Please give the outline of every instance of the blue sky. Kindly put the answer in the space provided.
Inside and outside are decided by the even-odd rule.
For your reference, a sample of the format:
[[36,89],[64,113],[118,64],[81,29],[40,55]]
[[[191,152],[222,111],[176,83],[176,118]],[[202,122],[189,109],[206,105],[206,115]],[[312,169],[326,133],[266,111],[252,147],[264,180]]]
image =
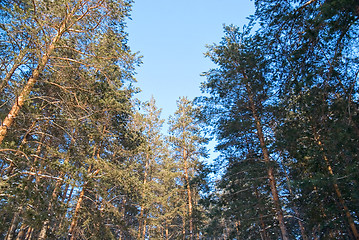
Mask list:
[[204,57],[206,46],[220,41],[223,35],[223,24],[233,24],[241,27],[248,22],[247,17],[254,13],[254,3],[249,0],[137,0],[134,4],[131,16],[132,20],[128,21],[129,44],[132,50],[143,55],[143,64],[138,68],[136,77],[138,81],[137,86],[143,90],[136,97],[143,101],[149,100],[153,94],[159,108],[162,108],[162,118],[166,119],[176,111],[176,101],[182,96],[186,96],[190,99],[201,95],[200,84],[206,79],[200,76],[201,73],[207,71],[215,66],[209,59]]

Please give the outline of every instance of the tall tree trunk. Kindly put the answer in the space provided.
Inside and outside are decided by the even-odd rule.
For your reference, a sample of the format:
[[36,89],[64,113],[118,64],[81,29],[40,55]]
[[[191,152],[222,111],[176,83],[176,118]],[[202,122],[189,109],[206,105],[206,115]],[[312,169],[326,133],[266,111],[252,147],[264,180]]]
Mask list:
[[262,205],[260,202],[260,197],[259,193],[257,189],[255,189],[256,196],[258,200],[259,204],[259,208],[260,212],[259,214],[260,220],[260,227],[261,225],[260,231],[261,239],[264,240],[269,240],[268,236],[266,232],[266,228],[263,218],[263,213],[262,215],[263,210]]
[[[138,237],[136,238],[141,239],[141,231],[142,233],[143,231],[143,227],[141,226],[145,225],[144,222],[145,222],[144,215],[145,208],[144,203],[139,207],[141,208],[140,213],[139,220]],[[142,198],[144,199],[145,195],[145,191],[147,182],[147,177],[150,163],[149,162],[149,157],[148,152],[146,155],[146,159],[144,175],[143,186]],[[145,235],[143,234],[142,234],[143,237]],[[145,230],[144,231],[145,233]]]
[[76,239],[75,236],[74,231],[77,225],[79,216],[79,212],[82,204],[86,189],[87,185],[87,183],[86,182],[83,186],[78,199],[73,216],[72,215],[72,220],[70,225],[70,229],[69,230],[68,235],[70,238],[70,240],[74,240]]
[[[74,240],[76,239],[75,236],[74,231],[77,226],[78,222],[79,214],[82,204],[85,193],[87,190],[87,186],[88,188],[89,181],[83,185],[83,186],[81,191],[75,208],[74,215],[72,216],[72,220],[70,226],[70,228],[68,234],[70,236],[70,240]],[[99,169],[93,172],[93,176],[96,176],[100,171]],[[88,172],[90,173],[92,168],[90,166]]]
[[182,239],[185,240],[186,238],[186,218],[184,213],[184,216],[182,218],[182,236],[183,234]]
[[21,92],[15,101],[10,111],[3,121],[0,127],[0,145],[5,137],[9,128],[11,127],[14,120],[18,115],[20,110],[31,92],[40,75],[43,71],[48,61],[54,50],[56,45],[59,41],[66,30],[66,26],[69,20],[69,16],[66,16],[61,23],[58,30],[56,34],[53,38],[51,42],[46,49],[45,53],[42,56],[37,66],[33,71],[31,77],[27,81]]
[[25,239],[26,240],[31,240],[33,235],[34,229],[31,227],[30,226],[26,234]]
[[[276,184],[276,180],[274,176],[273,168],[270,164],[270,158],[267,146],[266,145],[260,117],[257,112],[257,108],[254,101],[252,90],[249,83],[247,83],[246,88],[252,113],[256,126],[258,140],[259,140],[264,160],[267,163],[268,167],[267,171],[269,182],[270,187],[274,204],[274,206],[279,224],[283,240],[289,240],[289,236],[284,221],[284,217],[280,202]],[[245,73],[243,73],[244,79],[248,79]]]
[[165,224],[165,239],[168,240],[169,238],[169,231],[168,226],[168,222],[166,219]]
[[20,228],[19,233],[17,235],[16,240],[23,240],[25,236],[26,232],[26,230],[30,227],[25,224],[22,224]]
[[[297,207],[295,203],[293,203],[293,209],[295,213],[297,218],[298,218],[298,224],[300,228],[301,234],[303,240],[309,240],[307,235],[306,232],[304,225],[301,219],[300,218],[300,214]],[[286,177],[286,181],[289,192],[290,195],[293,200],[294,196],[290,181],[289,176],[285,167],[285,165],[283,161],[282,160],[281,164]]]
[[235,222],[235,226],[238,238],[239,236],[240,238],[240,232],[239,228],[241,224],[241,223],[239,220]]
[[355,225],[355,223],[351,214],[345,202],[339,187],[335,178],[334,173],[329,160],[324,150],[324,146],[320,139],[319,134],[314,130],[314,138],[316,142],[320,148],[321,153],[324,160],[325,161],[328,172],[332,178],[333,182],[333,187],[343,211],[347,219],[347,221],[352,232],[356,240],[359,240],[359,234]]
[[17,228],[19,219],[23,209],[21,205],[14,214],[13,218],[11,222],[11,224],[8,230],[7,234],[5,238],[5,240],[13,240],[15,236],[15,232]]
[[[42,226],[38,239],[41,240],[45,240],[47,235],[47,231],[50,223],[50,217],[53,213],[53,205],[57,198],[60,192],[60,188],[63,181],[62,180],[58,180],[56,184],[55,188],[53,191],[51,199],[49,203],[47,211],[48,215]],[[64,175],[64,173],[63,172],[60,176],[61,179]]]
[[192,213],[193,209],[192,202],[192,194],[190,186],[188,170],[188,165],[187,158],[188,158],[186,149],[183,149],[184,168],[185,174],[186,185],[188,198],[188,209],[189,223],[190,239],[193,240],[193,218]]
[[[50,223],[50,217],[53,213],[53,207],[54,203],[60,194],[61,186],[63,183],[63,179],[65,175],[65,172],[61,172],[60,175],[59,180],[57,180],[54,190],[53,190],[51,198],[47,209],[47,213],[48,213],[46,218],[41,229],[38,239],[42,240],[46,239],[47,233],[48,228]],[[64,163],[65,167],[69,162],[70,156],[70,154],[69,150],[65,158]],[[67,183],[65,190],[65,197],[62,199],[65,200],[66,194],[68,190],[68,185]],[[74,145],[75,141],[73,137],[70,144],[70,146]],[[72,192],[71,192],[69,197],[71,197]],[[73,132],[76,133],[75,129]]]
[[144,219],[142,229],[142,236],[143,240],[145,240],[146,234],[146,229],[147,219]]
[[[71,187],[71,189],[68,198],[67,196],[67,201],[66,201],[67,189],[66,192],[64,194],[63,199],[64,204],[66,202],[65,206],[64,209],[67,209],[68,209],[70,201],[72,197],[73,192],[75,187]],[[65,212],[61,214],[60,224],[54,226],[54,231],[58,230],[56,229],[61,229],[66,218],[66,210],[65,211]],[[68,189],[68,186],[67,187]]]
[[[16,230],[20,216],[23,211],[24,207],[25,206],[21,205],[16,212],[12,220],[11,225],[8,231],[8,233],[5,239],[7,240],[11,240],[14,239]],[[31,173],[33,171],[36,171],[36,166],[35,166],[41,153],[43,143],[45,140],[45,134],[42,134],[41,138],[37,147],[35,155],[36,156],[33,162],[33,166],[30,169]],[[29,186],[27,184],[24,189],[24,193],[25,192],[29,190]],[[31,181],[32,177],[30,174],[27,179],[27,181]],[[18,233],[21,234],[21,231]]]

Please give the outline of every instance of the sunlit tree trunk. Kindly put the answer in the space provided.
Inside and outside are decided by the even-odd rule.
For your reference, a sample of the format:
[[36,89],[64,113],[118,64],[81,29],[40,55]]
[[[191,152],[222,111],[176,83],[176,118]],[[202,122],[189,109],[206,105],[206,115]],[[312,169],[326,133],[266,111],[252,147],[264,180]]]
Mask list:
[[25,236],[26,232],[26,230],[30,227],[25,225],[25,224],[22,224],[20,228],[19,233],[17,235],[16,240],[23,240]]
[[193,240],[193,218],[192,213],[193,209],[192,204],[192,192],[190,186],[188,170],[188,165],[187,158],[188,160],[187,152],[184,148],[183,151],[184,169],[185,176],[187,193],[188,201],[188,209],[189,223],[190,239]]
[[[138,238],[139,239],[141,239],[141,233],[144,239],[145,238],[146,226],[146,221],[144,218],[144,214],[145,210],[144,203],[139,207],[141,208],[139,218]],[[146,155],[146,160],[144,173],[143,188],[142,197],[144,198],[145,196],[145,192],[147,181],[148,172],[150,163],[149,156],[148,152]]]
[[[49,203],[47,211],[48,215],[42,226],[38,239],[41,240],[42,240],[46,239],[47,233],[48,228],[50,223],[50,219],[49,215],[52,214],[53,214],[53,206],[60,192],[61,186],[63,181],[62,180],[58,180],[56,183],[55,189],[53,191],[50,202]],[[60,176],[60,178],[63,178],[64,176],[63,172]]]
[[62,22],[55,36],[50,43],[42,57],[37,66],[34,70],[31,77],[27,81],[21,92],[15,101],[10,111],[3,121],[0,127],[0,144],[1,144],[6,135],[8,130],[11,126],[14,120],[18,115],[21,108],[24,104],[26,100],[31,92],[40,75],[44,69],[47,63],[55,48],[55,46],[61,38],[62,34],[66,31],[66,25],[69,18],[65,18]]
[[[86,182],[83,186],[78,199],[77,202],[70,226],[70,228],[68,234],[70,236],[70,240],[75,240],[76,238],[74,233],[78,223],[79,215],[82,204],[89,182]],[[97,170],[96,170],[92,173],[93,177],[97,175],[100,171],[99,169]],[[91,167],[90,167],[88,172],[90,173],[91,171]]]
[[[270,164],[270,158],[267,146],[266,145],[262,125],[261,120],[257,112],[257,108],[254,101],[252,91],[248,82],[246,86],[250,107],[255,123],[257,132],[257,136],[259,141],[263,156],[265,162],[269,165],[267,171],[269,182],[270,187],[274,204],[274,206],[279,224],[283,240],[289,240],[289,236],[284,221],[284,217],[278,193],[276,184],[276,180],[274,176],[273,168]],[[245,73],[243,73],[244,79],[248,79]]]

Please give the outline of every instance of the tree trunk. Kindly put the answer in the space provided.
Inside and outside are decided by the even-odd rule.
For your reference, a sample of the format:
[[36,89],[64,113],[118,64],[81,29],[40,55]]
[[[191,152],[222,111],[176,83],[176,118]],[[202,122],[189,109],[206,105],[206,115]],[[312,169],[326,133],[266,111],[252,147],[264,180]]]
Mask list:
[[[274,207],[276,211],[277,219],[278,220],[283,240],[289,240],[289,236],[284,221],[284,217],[280,202],[275,179],[272,166],[270,166],[270,158],[268,150],[266,145],[263,131],[262,127],[261,120],[257,112],[257,109],[253,98],[253,94],[249,84],[247,82],[246,87],[248,96],[251,110],[256,125],[257,133],[258,140],[260,141],[260,145],[262,152],[264,160],[267,163],[268,167],[267,171],[272,197],[274,203]],[[243,74],[244,78],[248,79],[244,72]]]
[[[20,206],[18,210],[14,215],[12,222],[7,235],[6,240],[10,240],[15,238],[15,233],[19,219],[24,207],[22,206]],[[43,133],[41,137],[41,138],[36,150],[36,156],[34,160],[33,165],[30,169],[30,171],[36,171],[35,164],[36,164],[38,160],[38,156],[40,156],[42,145],[45,139],[45,135]],[[29,186],[25,186],[24,192],[28,191]],[[30,174],[27,179],[29,181],[31,181],[32,177]],[[21,234],[21,231],[18,233]]]
[[[147,182],[147,178],[149,166],[150,165],[149,160],[149,156],[150,155],[146,154],[146,159],[144,175],[143,186],[142,198],[144,199],[145,195],[145,191]],[[142,231],[143,233],[143,228],[142,226],[144,225],[145,219],[143,218],[145,209],[144,208],[144,203],[143,205],[142,203],[141,208],[139,219],[138,237],[139,240],[141,239],[141,233]],[[142,235],[143,237],[144,235],[144,234]]]
[[329,160],[324,151],[324,147],[317,132],[314,131],[314,138],[316,142],[320,148],[322,155],[327,167],[328,173],[329,173],[333,180],[333,187],[343,211],[346,216],[349,226],[356,240],[359,240],[359,234],[355,225],[355,223],[347,206],[345,202],[339,187],[337,183],[335,178],[334,173]]
[[16,240],[23,240],[25,236],[26,233],[25,233],[28,227],[29,226],[27,226],[24,224],[22,224],[20,228],[19,233],[17,235]]
[[[70,236],[70,240],[74,240],[76,239],[74,233],[74,231],[78,223],[79,213],[79,212],[81,208],[84,196],[88,186],[89,182],[86,182],[83,186],[78,199],[72,219],[70,226],[70,228],[68,234]],[[96,176],[100,171],[99,169],[94,172],[93,171],[93,176]],[[89,167],[89,171],[87,172],[91,172],[91,167]]]
[[34,229],[31,227],[30,226],[26,234],[25,239],[26,240],[31,240],[32,238]]
[[187,152],[184,148],[183,152],[184,166],[186,184],[188,199],[188,207],[189,223],[190,239],[193,240],[193,218],[192,213],[193,209],[192,204],[192,196],[189,179],[188,168],[187,157],[188,159]]
[[258,200],[259,204],[259,208],[260,212],[259,216],[260,218],[260,224],[261,228],[260,231],[261,239],[264,240],[269,240],[268,236],[266,232],[266,228],[265,224],[263,220],[263,216],[262,212],[263,212],[262,206],[260,202],[260,196],[257,189],[255,189],[256,196]]
[[186,220],[185,216],[183,216],[182,221],[182,235],[183,235],[182,239],[185,240],[186,238]]
[[7,234],[5,238],[5,240],[13,240],[15,236],[15,232],[17,228],[18,223],[20,215],[23,209],[22,210],[22,206],[20,206],[16,212],[15,212],[9,228]]
[[20,110],[21,109],[32,90],[40,75],[43,71],[48,61],[54,50],[56,45],[62,36],[62,35],[66,30],[66,25],[68,21],[68,16],[62,22],[56,34],[47,48],[45,53],[42,56],[37,66],[34,70],[31,76],[27,81],[21,92],[15,101],[10,111],[3,121],[0,127],[0,145],[5,137],[9,128],[11,127],[14,120],[18,115]]
[[[287,185],[289,192],[290,195],[293,200],[294,196],[291,185],[290,180],[288,175],[287,170],[284,166],[285,166],[282,160],[282,165],[284,173],[285,173]],[[301,220],[302,219],[298,219],[298,223],[300,228],[301,234],[303,240],[309,240],[308,236],[306,235],[306,231],[304,225]],[[300,215],[297,207],[295,203],[293,203],[293,209],[297,217],[300,218]]]
[[[45,221],[44,222],[38,238],[40,240],[45,240],[47,235],[47,231],[50,223],[50,215],[54,214],[53,213],[53,204],[56,200],[60,191],[61,183],[62,185],[62,180],[58,180],[56,184],[55,188],[53,191],[51,199],[49,203],[47,211],[48,215]],[[60,178],[61,178],[65,175],[61,173]]]
[[70,227],[68,234],[68,235],[70,238],[70,240],[74,240],[76,239],[75,236],[74,231],[77,225],[78,221],[79,213],[81,206],[85,193],[87,185],[87,183],[85,183],[81,191],[75,208],[74,215],[73,215]]
[[165,226],[165,239],[168,240],[169,238],[169,234],[168,223],[166,219]]
[[146,235],[146,229],[147,219],[144,219],[142,229],[142,238],[145,239]]

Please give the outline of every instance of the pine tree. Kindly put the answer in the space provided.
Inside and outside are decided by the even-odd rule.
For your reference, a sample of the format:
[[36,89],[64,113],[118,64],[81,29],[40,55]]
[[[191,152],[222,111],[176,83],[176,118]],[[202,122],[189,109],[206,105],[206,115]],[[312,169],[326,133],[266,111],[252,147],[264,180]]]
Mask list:
[[[272,76],[269,70],[269,65],[260,47],[264,40],[259,35],[255,36],[247,36],[248,32],[240,33],[237,28],[230,26],[225,28],[225,36],[220,44],[212,46],[207,54],[220,68],[211,70],[207,74],[207,81],[203,85],[203,90],[211,96],[203,98],[202,102],[207,109],[206,111],[207,117],[212,125],[220,143],[218,147],[226,155],[223,157],[229,161],[247,159],[242,156],[250,155],[259,156],[266,166],[268,185],[270,187],[273,204],[273,208],[281,231],[282,239],[289,239],[289,233],[286,226],[278,188],[278,181],[276,178],[278,166],[272,160],[270,149],[271,146],[269,141],[271,134],[269,123],[271,113],[268,107],[271,100],[271,88],[270,81]],[[232,164],[231,162],[227,171],[231,172]],[[260,194],[254,194],[260,200]],[[253,185],[251,188],[256,189]]]
[[282,152],[288,152],[291,177],[298,185],[299,203],[310,227],[318,235],[341,238],[358,239],[358,234],[355,211],[358,199],[352,184],[356,184],[356,176],[350,172],[358,167],[354,160],[357,151],[351,146],[357,144],[359,131],[356,123],[357,101],[356,93],[357,89],[356,76],[352,69],[358,69],[357,62],[358,57],[352,47],[357,45],[358,7],[357,1],[270,1],[258,0],[256,14],[263,27],[261,31],[271,39],[267,53],[270,57],[277,72],[280,95],[280,102],[277,112],[279,122],[277,130],[277,140]]
[[174,151],[174,156],[173,156],[179,165],[182,173],[181,182],[185,192],[186,205],[187,208],[182,217],[183,225],[183,238],[188,235],[190,239],[194,239],[195,235],[199,230],[195,224],[195,217],[194,213],[198,207],[198,186],[193,184],[194,177],[199,174],[199,171],[201,167],[200,157],[206,156],[204,145],[208,140],[202,136],[201,129],[201,124],[197,119],[198,109],[194,107],[192,102],[184,97],[178,100],[177,105],[177,109],[176,111],[169,121],[170,128],[169,129],[170,136],[169,140]]
[[[125,87],[126,82],[132,80],[134,68],[138,61],[127,46],[124,21],[130,8],[130,1],[23,1],[17,2],[1,6],[1,14],[5,16],[1,36],[6,39],[23,39],[22,45],[2,45],[1,59],[7,66],[2,73],[1,91],[2,113],[11,112],[2,123],[2,137],[6,137],[2,143],[3,148],[0,150],[1,172],[6,187],[1,190],[1,217],[4,223],[1,227],[1,236],[8,239],[23,238],[31,239],[60,238],[65,237],[69,228],[72,237],[78,236],[80,227],[84,236],[101,236],[102,226],[108,238],[117,237],[133,219],[124,224],[122,210],[126,208],[126,218],[134,208],[131,202],[136,200],[138,180],[132,174],[134,167],[127,156],[138,146],[139,136],[129,127],[132,111],[132,89]],[[2,51],[11,47],[13,51]],[[95,213],[90,216],[86,211]]]

